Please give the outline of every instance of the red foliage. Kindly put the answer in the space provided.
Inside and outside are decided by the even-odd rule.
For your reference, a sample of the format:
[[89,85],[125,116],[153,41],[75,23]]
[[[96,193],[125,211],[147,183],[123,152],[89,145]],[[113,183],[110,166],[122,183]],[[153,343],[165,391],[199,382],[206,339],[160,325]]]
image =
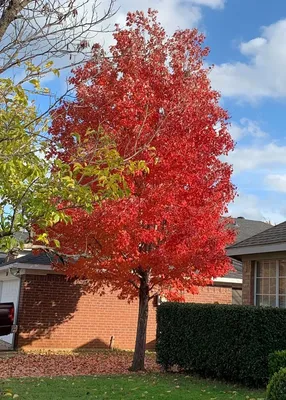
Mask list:
[[170,38],[157,21],[155,12],[150,11],[146,17],[142,12],[128,13],[126,28],[117,30],[114,36],[117,44],[110,48],[111,57],[103,57],[101,48],[95,48],[99,55],[75,70],[71,82],[76,87],[76,101],[66,102],[56,111],[50,132],[55,140],[66,150],[58,155],[67,162],[76,145],[70,133],[77,132],[83,139],[88,129],[101,129],[113,138],[121,155],[126,159],[145,160],[151,173],[138,173],[127,177],[131,192],[130,197],[116,201],[107,201],[95,206],[91,215],[79,210],[70,211],[73,217],[73,225],[57,224],[51,233],[60,240],[63,253],[88,255],[75,262],[60,266],[68,275],[91,279],[95,289],[102,289],[107,286],[120,291],[122,296],[132,298],[137,296],[142,277],[146,272],[149,294],[156,291],[171,298],[181,297],[183,289],[194,293],[197,286],[209,284],[213,278],[223,275],[231,268],[224,249],[233,239],[233,233],[226,229],[227,220],[220,218],[227,210],[227,204],[234,198],[234,188],[230,181],[232,168],[220,159],[233,149],[233,142],[228,131],[228,116],[226,111],[219,106],[219,94],[211,88],[207,70],[202,62],[209,50],[203,47],[204,37],[195,30],[178,31]]

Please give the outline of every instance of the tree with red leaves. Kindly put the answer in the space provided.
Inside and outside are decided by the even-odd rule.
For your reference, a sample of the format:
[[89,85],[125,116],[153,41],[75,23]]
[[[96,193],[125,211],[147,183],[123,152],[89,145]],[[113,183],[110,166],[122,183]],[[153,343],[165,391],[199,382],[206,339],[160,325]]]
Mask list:
[[[89,129],[112,138],[121,156],[126,159],[144,160],[149,170],[137,171],[125,177],[130,189],[130,196],[115,201],[107,200],[95,205],[90,215],[82,210],[72,210],[73,227],[60,223],[53,227],[49,234],[61,242],[61,252],[68,255],[85,254],[75,262],[68,262],[57,266],[69,276],[88,279],[94,289],[103,292],[107,290],[119,291],[120,298],[139,299],[138,324],[134,357],[131,370],[144,370],[148,303],[154,296],[163,295],[169,299],[183,300],[184,292],[196,293],[198,286],[211,284],[213,278],[224,275],[231,267],[224,247],[233,241],[233,233],[227,229],[227,220],[220,217],[227,211],[227,204],[234,199],[234,188],[230,180],[232,169],[221,157],[233,149],[233,142],[228,131],[228,114],[219,104],[219,93],[212,89],[208,77],[209,69],[204,68],[203,61],[209,50],[203,47],[204,37],[195,30],[178,30],[170,38],[158,22],[156,12],[149,10],[148,15],[138,12],[128,14],[126,27],[117,30],[114,35],[115,43],[107,57],[101,47],[94,46],[94,58],[74,71],[71,81],[76,86],[76,99],[71,102],[65,102],[54,115],[54,121],[50,131],[54,139],[63,149],[56,155],[67,162],[76,145],[72,133],[76,132],[82,143],[86,143],[87,155],[92,150],[96,156],[96,149],[89,142],[87,133]],[[93,182],[95,192],[101,182]],[[86,156],[85,163],[89,164],[90,156]]]

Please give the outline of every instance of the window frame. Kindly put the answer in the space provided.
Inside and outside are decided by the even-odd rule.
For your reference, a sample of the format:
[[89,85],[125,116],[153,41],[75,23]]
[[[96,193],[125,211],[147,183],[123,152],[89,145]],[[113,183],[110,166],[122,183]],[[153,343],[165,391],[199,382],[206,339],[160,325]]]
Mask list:
[[[276,271],[275,277],[276,281],[275,304],[275,308],[280,308],[279,303],[280,305],[280,298],[279,300],[280,294],[280,285],[279,287],[280,281],[279,264],[282,259],[280,260],[278,259],[274,260],[270,260],[264,259],[266,260],[256,260],[254,264],[254,305],[257,306],[257,281],[258,277],[257,272],[258,263],[261,262],[261,263],[267,261],[275,261]],[[259,294],[262,295],[263,297],[263,294]]]

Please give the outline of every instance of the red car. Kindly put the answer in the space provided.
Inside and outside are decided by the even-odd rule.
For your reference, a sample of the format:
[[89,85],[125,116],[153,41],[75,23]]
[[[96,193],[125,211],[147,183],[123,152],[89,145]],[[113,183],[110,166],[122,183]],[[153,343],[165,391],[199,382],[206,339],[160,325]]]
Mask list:
[[0,303],[0,336],[2,336],[7,335],[11,333],[13,329],[14,317],[15,312],[13,303]]

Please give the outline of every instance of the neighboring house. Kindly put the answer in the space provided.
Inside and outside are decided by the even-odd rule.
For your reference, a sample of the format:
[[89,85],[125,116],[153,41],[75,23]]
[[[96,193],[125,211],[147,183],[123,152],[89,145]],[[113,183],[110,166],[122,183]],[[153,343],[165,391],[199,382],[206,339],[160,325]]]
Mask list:
[[265,231],[233,245],[227,249],[228,255],[243,263],[243,304],[262,306],[269,306],[286,308],[286,222],[272,227]]
[[[228,296],[232,296],[232,301],[228,301],[228,303],[237,304],[242,304],[242,262],[234,258],[231,258],[232,262],[233,270],[229,272],[226,276],[214,279],[214,285],[228,288]],[[268,229],[272,226],[265,222],[246,219],[242,217],[238,217],[233,219],[233,223],[232,228],[236,231],[236,236],[235,243],[240,242],[254,235],[262,232]]]
[[[137,302],[129,303],[127,301],[118,299],[116,293],[107,292],[104,296],[84,292],[82,283],[74,280],[67,280],[65,276],[52,270],[51,265],[51,259],[44,253],[37,255],[31,253],[7,263],[0,265],[0,302],[15,302],[17,323],[19,327],[18,333],[1,338],[12,347],[31,349],[65,349],[108,348],[110,344],[120,349],[130,349],[134,348],[137,322]],[[241,271],[241,261],[234,260],[232,265],[236,268],[224,277],[215,279],[214,285],[200,288],[198,295],[186,295],[186,301],[201,303],[240,303],[242,282]],[[234,229],[238,230],[238,237],[249,237],[253,230],[259,232],[269,227],[269,224],[237,218],[234,223]],[[156,310],[159,299],[155,299],[150,305],[147,338],[147,348],[154,348],[156,329]]]

